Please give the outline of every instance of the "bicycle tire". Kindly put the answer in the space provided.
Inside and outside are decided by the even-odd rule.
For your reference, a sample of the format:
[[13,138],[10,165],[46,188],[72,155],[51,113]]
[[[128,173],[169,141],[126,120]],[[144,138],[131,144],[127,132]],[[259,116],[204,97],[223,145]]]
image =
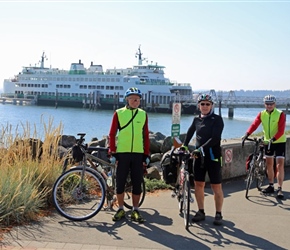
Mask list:
[[190,173],[186,172],[184,174],[183,190],[183,194],[182,201],[183,199],[182,209],[184,221],[185,229],[188,229],[189,223],[190,205],[191,189],[190,187],[189,174]]
[[248,193],[251,185],[253,181],[254,175],[254,168],[253,164],[251,164],[249,169],[247,173],[246,182],[246,191],[245,196],[248,200]]
[[[127,182],[125,188],[124,202],[124,206],[129,209],[131,209],[133,208],[132,199],[132,182],[130,181],[131,182]],[[145,198],[146,192],[145,183],[144,178],[141,184],[141,188],[142,192],[141,193],[139,202],[138,207],[140,207],[143,203]]]
[[266,172],[266,163],[264,159],[262,159],[259,164],[259,173],[257,174],[256,181],[256,186],[259,191],[262,191],[262,187],[264,184],[264,182],[266,178],[267,173]]
[[100,211],[103,206],[105,199],[106,188],[103,183],[104,183],[101,176],[93,170],[88,168],[85,171],[83,180],[85,180],[84,186],[80,187],[80,183],[83,167],[79,166],[71,169],[65,172],[60,176],[59,176],[54,185],[52,191],[52,196],[55,207],[59,214],[68,219],[74,221],[80,221],[89,219],[96,215]]

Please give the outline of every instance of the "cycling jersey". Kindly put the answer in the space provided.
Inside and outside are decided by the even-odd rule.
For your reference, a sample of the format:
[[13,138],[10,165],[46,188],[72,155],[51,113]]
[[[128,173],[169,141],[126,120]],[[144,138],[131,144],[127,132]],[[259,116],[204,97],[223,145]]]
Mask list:
[[275,138],[275,140],[271,143],[277,143],[286,142],[285,128],[286,124],[286,114],[281,111],[275,108],[274,109],[271,113],[270,113],[265,110],[259,112],[254,121],[250,126],[247,132],[249,135],[253,133],[259,126],[262,122],[264,137],[264,141],[268,143],[270,139]]

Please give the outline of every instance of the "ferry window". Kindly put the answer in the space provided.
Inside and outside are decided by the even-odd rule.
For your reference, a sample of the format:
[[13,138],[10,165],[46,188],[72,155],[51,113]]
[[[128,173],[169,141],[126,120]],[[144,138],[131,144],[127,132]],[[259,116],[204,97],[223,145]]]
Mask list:
[[115,78],[111,78],[111,82],[114,82],[115,80]]
[[91,82],[92,80],[92,78],[87,79]]
[[61,77],[61,81],[64,81],[64,77]]
[[101,78],[98,78],[97,81],[100,82],[101,82]]
[[102,78],[102,82],[105,82],[107,80],[104,78]]
[[119,90],[119,86],[115,86],[115,89],[118,90]]
[[88,81],[88,78],[85,78],[85,81]]
[[60,81],[60,79],[61,78],[57,77],[57,81]]
[[110,86],[106,86],[106,90],[109,90],[110,88]]
[[116,82],[120,82],[120,79],[118,78],[117,77]]
[[98,85],[97,88],[98,89],[100,89],[102,87]]
[[93,77],[93,81],[96,81],[98,79],[94,78]]

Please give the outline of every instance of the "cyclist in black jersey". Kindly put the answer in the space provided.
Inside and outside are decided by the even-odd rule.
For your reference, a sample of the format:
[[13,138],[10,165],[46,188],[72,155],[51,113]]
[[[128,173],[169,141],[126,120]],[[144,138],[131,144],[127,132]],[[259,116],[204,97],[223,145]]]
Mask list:
[[224,126],[222,117],[214,113],[214,104],[210,95],[206,94],[201,94],[198,98],[198,107],[200,110],[200,114],[194,118],[192,123],[188,130],[184,141],[183,146],[187,147],[195,132],[196,135],[196,148],[193,152],[196,158],[194,168],[195,195],[198,207],[198,211],[192,219],[193,222],[197,222],[205,220],[204,199],[205,177],[207,171],[210,181],[211,187],[213,191],[216,211],[214,222],[215,225],[222,225],[222,206],[224,197],[221,182],[222,182],[221,163],[221,137]]

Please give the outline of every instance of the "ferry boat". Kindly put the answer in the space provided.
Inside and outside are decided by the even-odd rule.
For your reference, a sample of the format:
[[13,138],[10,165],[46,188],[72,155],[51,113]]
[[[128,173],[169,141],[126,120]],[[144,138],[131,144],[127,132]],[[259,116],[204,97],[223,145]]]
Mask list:
[[187,114],[193,114],[197,113],[196,103],[193,99],[193,92],[190,84],[173,82],[165,77],[164,67],[157,64],[142,64],[145,60],[142,56],[140,45],[135,55],[138,60],[138,65],[129,68],[109,69],[104,70],[102,65],[91,63],[87,69],[80,60],[76,63],[71,63],[70,70],[64,70],[52,67],[48,68],[44,66],[46,56],[44,51],[42,54],[39,66],[29,66],[23,67],[23,70],[12,79],[5,79],[3,86],[4,93],[1,98],[6,97],[29,100],[30,99],[38,105],[70,107],[79,107],[95,109],[110,109],[114,110],[124,106],[124,93],[130,87],[136,87],[140,89],[143,95],[141,103],[141,107],[147,111],[158,112],[171,112],[172,102],[181,102],[182,106],[182,113]]

